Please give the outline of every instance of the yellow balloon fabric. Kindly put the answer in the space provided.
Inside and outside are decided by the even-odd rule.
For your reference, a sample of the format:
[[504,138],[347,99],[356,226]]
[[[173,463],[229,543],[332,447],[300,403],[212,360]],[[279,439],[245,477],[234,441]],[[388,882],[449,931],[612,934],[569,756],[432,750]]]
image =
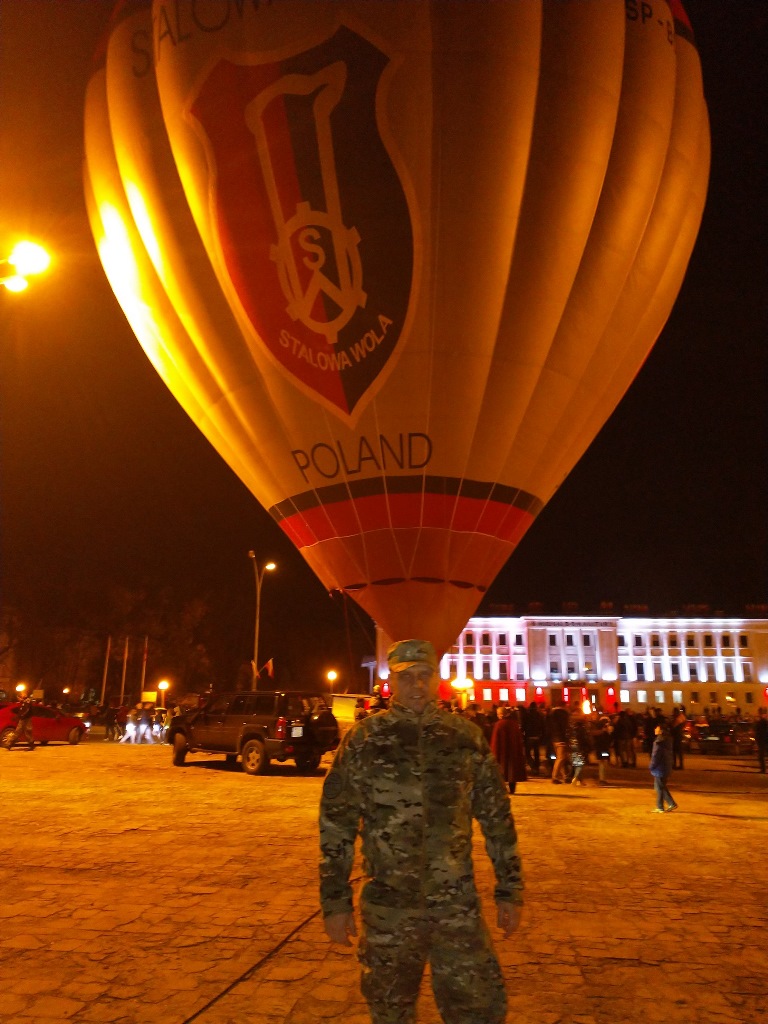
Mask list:
[[126,0],[118,5],[86,98],[86,192],[93,231],[109,281],[148,356],[184,409],[296,545],[327,588],[346,591],[393,637],[422,636],[447,649],[503,564],[620,400],[664,325],[684,276],[704,207],[709,164],[709,135],[699,62],[689,22],[678,0],[279,0],[263,3]]

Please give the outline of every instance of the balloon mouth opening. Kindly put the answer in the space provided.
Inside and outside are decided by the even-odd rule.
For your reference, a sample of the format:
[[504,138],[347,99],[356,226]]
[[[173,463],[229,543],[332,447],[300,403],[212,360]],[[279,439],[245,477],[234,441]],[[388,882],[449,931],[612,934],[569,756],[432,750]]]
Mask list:
[[358,592],[371,587],[380,586],[384,587],[412,583],[420,583],[430,585],[443,585],[447,584],[462,589],[475,589],[482,593],[486,592],[487,588],[479,584],[463,580],[447,579],[436,577],[421,576],[409,578],[401,577],[385,578],[345,585],[339,589],[345,592]]

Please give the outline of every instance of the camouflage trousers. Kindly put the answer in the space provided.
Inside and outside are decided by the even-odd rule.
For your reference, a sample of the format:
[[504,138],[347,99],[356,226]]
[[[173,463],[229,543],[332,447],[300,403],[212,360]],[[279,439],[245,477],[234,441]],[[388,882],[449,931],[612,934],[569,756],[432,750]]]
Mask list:
[[452,902],[425,910],[385,906],[362,899],[363,934],[358,951],[362,969],[361,990],[368,1003],[373,1024],[411,1024],[415,1019],[416,1002],[425,966],[429,961],[436,1003],[445,1024],[501,1024],[505,1020],[506,996],[500,968],[492,948],[489,934],[477,903]]

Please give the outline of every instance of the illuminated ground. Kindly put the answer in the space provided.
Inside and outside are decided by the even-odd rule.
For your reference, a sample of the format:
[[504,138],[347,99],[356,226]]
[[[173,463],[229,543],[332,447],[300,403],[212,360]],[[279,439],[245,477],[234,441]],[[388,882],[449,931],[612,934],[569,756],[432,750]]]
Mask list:
[[[171,768],[169,747],[130,747],[91,740],[87,744],[0,752],[4,823],[0,836],[0,882],[3,908],[0,935],[0,1020],[22,1024],[49,1021],[179,1024],[314,1024],[340,1017],[348,1024],[363,1024],[369,1019],[358,992],[355,956],[329,949],[317,913],[315,820],[322,775],[303,779],[288,765],[255,779],[198,755],[184,770]],[[510,1024],[694,1024],[754,1024],[768,1015],[768,951],[766,944],[768,873],[768,782],[751,762],[693,758],[672,783],[681,810],[656,816],[645,757],[636,771],[613,771],[611,788],[553,786],[543,778],[522,785],[513,800],[528,882],[525,924],[514,940],[498,947],[508,980]],[[425,984],[418,1024],[440,1020]],[[493,885],[480,840],[478,881],[485,897]]]

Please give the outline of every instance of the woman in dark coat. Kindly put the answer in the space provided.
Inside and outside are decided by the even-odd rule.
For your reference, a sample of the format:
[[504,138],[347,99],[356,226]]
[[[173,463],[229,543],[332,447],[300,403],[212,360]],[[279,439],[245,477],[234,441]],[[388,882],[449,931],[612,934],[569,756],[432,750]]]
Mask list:
[[[656,796],[656,812],[672,811],[678,808],[668,789],[668,780],[672,773],[674,760],[671,734],[667,722],[662,722],[656,726],[655,733],[656,737],[652,749],[649,770],[653,777]],[[664,807],[665,801],[668,806]]]
[[491,737],[491,749],[500,766],[502,774],[509,787],[510,793],[515,793],[516,783],[527,780],[526,757],[522,730],[520,725],[517,711],[511,708],[504,708],[502,718],[495,724]]

